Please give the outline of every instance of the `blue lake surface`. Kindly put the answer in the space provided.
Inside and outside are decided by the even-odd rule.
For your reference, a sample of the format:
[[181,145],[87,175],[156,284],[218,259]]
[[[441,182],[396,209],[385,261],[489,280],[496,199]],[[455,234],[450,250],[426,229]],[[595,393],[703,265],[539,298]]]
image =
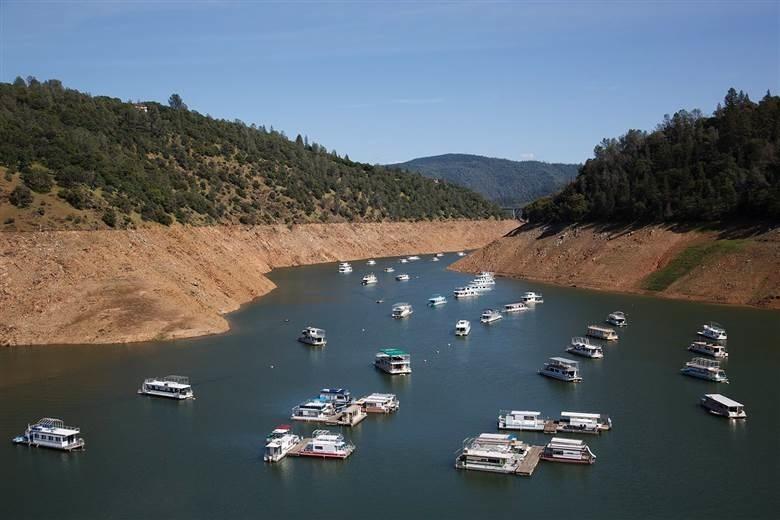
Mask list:
[[[776,447],[780,430],[780,393],[774,383],[780,362],[780,312],[578,290],[499,278],[494,290],[475,300],[455,301],[450,292],[471,277],[445,269],[456,257],[450,253],[437,263],[427,257],[409,264],[382,258],[372,268],[355,261],[353,274],[339,275],[335,263],[277,270],[269,275],[279,288],[230,316],[232,328],[228,334],[182,341],[120,345],[0,348],[0,518],[366,518],[503,518],[539,515],[545,518],[776,518],[779,507],[780,456]],[[454,470],[455,455],[465,437],[495,431],[500,409],[538,410],[555,418],[562,411],[602,412],[611,415],[615,429],[600,436],[582,436],[599,459],[591,467],[541,462],[531,478]],[[272,466],[261,461],[265,435],[279,423],[289,423],[290,409],[324,387],[347,387],[357,396],[375,392],[395,392],[402,403],[398,414],[370,417],[356,427],[340,429],[358,448],[345,462],[290,458]],[[617,343],[606,345],[604,360],[579,359],[584,382],[574,385],[543,378],[536,373],[547,357],[564,355],[569,340],[616,309],[627,312],[630,322]],[[728,328],[730,359],[723,364],[732,384],[716,384],[681,376],[679,370],[693,355],[685,349],[702,323],[715,320]],[[10,439],[43,416],[59,417],[81,428],[88,447],[84,452],[67,454],[12,445]],[[136,396],[136,390],[145,377],[178,374],[190,376],[198,399],[180,403]],[[486,327],[478,322],[482,309],[513,302],[527,289],[544,293],[545,303]],[[739,423],[710,415],[697,403],[704,393],[722,393],[744,403],[750,418]],[[371,367],[375,352],[391,345],[412,353],[413,375],[390,377]],[[317,349],[295,341],[307,324],[327,329],[328,346]],[[412,303],[415,313],[407,320],[390,319],[391,305],[400,301]],[[452,330],[457,319],[470,319],[473,331],[468,338],[455,338]],[[532,444],[545,444],[550,436],[517,431],[518,438]],[[425,301],[437,292],[448,296],[448,305],[428,308]],[[360,277],[371,270],[380,278],[378,286],[361,287]],[[299,434],[309,433],[318,426],[292,423]],[[396,282],[394,275],[408,271],[411,281]],[[391,275],[381,270],[388,264],[397,268]]]

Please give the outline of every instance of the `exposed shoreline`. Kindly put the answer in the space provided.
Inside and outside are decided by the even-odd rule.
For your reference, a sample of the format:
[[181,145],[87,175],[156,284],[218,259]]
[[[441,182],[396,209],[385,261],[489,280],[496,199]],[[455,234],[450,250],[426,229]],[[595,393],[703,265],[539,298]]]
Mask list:
[[[563,286],[617,293],[636,294],[664,298],[769,309],[780,309],[780,229],[742,236],[706,231],[678,231],[660,226],[648,226],[636,229],[607,229],[596,226],[585,226],[554,229],[526,225],[452,264],[451,269],[465,272],[494,271],[497,275]],[[732,250],[715,253],[705,257],[691,269],[661,290],[647,290],[648,277],[663,270],[690,248],[723,243],[724,239],[735,241]]]
[[508,233],[518,225],[514,220],[482,221],[403,222],[285,225],[268,226],[158,227],[135,230],[20,232],[0,233],[0,345],[93,344],[125,343],[193,337],[226,332],[230,326],[224,316],[276,288],[265,275],[274,268],[377,257],[421,254],[479,248]]

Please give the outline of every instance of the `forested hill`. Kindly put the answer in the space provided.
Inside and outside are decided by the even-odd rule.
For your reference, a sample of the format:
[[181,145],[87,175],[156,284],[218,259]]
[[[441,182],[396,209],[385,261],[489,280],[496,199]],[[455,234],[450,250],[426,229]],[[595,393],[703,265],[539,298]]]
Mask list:
[[472,189],[503,206],[521,206],[535,199],[556,192],[576,176],[579,165],[550,163],[535,161],[517,161],[466,154],[446,154],[437,156],[419,158],[391,166],[421,173],[428,177],[435,178]]
[[12,84],[0,83],[0,213],[5,229],[138,226],[145,222],[206,224],[221,223],[276,223],[481,218],[500,216],[499,208],[475,193],[461,187],[432,181],[417,174],[354,162],[300,136],[292,140],[272,129],[215,119],[189,110],[178,95],[171,96],[168,107],[157,103],[134,104],[107,97],[93,96],[63,87],[60,81],[17,80]]
[[632,129],[618,139],[606,139],[595,148],[595,157],[586,162],[576,180],[555,196],[542,198],[526,207],[526,217],[535,222],[609,221],[614,222],[709,222],[735,219],[780,220],[780,97],[768,94],[756,104],[744,93],[731,89],[710,118],[697,111],[681,111],[669,116],[651,133]]

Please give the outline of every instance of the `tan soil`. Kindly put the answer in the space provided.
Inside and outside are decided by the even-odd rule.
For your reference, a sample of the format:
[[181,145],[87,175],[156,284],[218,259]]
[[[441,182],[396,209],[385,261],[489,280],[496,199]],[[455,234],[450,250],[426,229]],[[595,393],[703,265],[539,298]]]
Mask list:
[[678,232],[655,225],[633,230],[606,231],[596,227],[569,228],[554,232],[548,229],[525,226],[458,261],[450,267],[463,272],[493,271],[501,275],[563,285],[610,291],[652,294],[665,297],[780,309],[780,230],[776,229],[746,238],[738,251],[705,258],[701,264],[660,292],[644,291],[642,283],[648,275],[665,266],[682,251],[695,244],[719,239],[718,233],[695,231]]
[[277,267],[374,257],[479,248],[515,228],[517,221],[450,221],[412,223],[318,224],[287,226],[160,227],[117,231],[102,230],[88,231],[12,232],[0,233],[0,345],[128,342],[198,336],[226,331],[229,326],[223,315],[276,287],[264,274]]

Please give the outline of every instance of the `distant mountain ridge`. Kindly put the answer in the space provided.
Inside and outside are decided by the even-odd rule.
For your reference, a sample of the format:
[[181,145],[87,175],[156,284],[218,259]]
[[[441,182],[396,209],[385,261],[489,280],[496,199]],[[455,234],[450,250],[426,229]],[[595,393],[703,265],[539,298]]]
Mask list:
[[444,180],[450,183],[471,189],[479,193],[503,206],[519,207],[535,199],[555,193],[576,177],[580,164],[549,163],[538,161],[518,161],[468,154],[445,154],[436,156],[418,158],[387,166],[418,172],[427,177]]

